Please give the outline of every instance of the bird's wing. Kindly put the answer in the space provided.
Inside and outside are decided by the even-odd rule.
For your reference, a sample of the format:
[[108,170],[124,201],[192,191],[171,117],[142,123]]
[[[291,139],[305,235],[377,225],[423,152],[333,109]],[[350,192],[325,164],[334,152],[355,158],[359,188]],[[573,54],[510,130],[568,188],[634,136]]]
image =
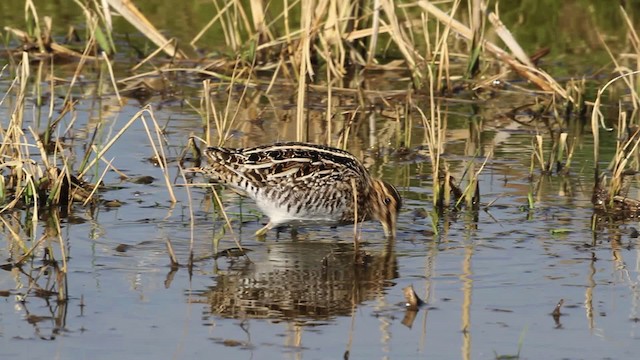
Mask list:
[[360,161],[348,152],[319,145],[313,145],[301,143],[282,143],[278,144],[245,149],[233,149],[217,147],[206,148],[205,153],[209,161],[209,165],[203,168],[203,172],[208,176],[250,196],[254,196],[259,190],[282,193],[289,192],[296,197],[305,197],[309,191],[321,192],[326,191],[332,192],[337,190],[344,191],[352,187],[352,178],[359,192],[363,192],[369,179],[368,173]]
[[322,146],[297,143],[285,143],[271,146],[248,149],[242,152],[243,160],[240,168],[245,175],[257,184],[264,186],[276,186],[283,183],[293,183],[310,188],[319,188],[325,185],[331,185],[349,183],[352,178],[361,183],[368,179],[368,173],[358,159],[347,152]]

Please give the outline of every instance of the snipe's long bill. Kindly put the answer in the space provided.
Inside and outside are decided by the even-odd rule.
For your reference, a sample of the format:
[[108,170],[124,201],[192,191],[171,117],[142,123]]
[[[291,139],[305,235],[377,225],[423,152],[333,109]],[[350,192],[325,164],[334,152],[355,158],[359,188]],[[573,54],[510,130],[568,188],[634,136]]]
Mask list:
[[255,233],[261,237],[271,228],[286,225],[299,225],[311,223],[332,225],[353,223],[356,216],[358,221],[373,219],[380,221],[387,236],[395,238],[398,213],[401,206],[401,197],[393,186],[383,181],[372,178],[360,161],[349,152],[330,147],[305,143],[289,142],[244,149],[238,149],[219,147],[209,147],[204,152],[208,163],[199,170],[214,181],[220,182],[253,199],[260,210],[270,218],[268,224]]

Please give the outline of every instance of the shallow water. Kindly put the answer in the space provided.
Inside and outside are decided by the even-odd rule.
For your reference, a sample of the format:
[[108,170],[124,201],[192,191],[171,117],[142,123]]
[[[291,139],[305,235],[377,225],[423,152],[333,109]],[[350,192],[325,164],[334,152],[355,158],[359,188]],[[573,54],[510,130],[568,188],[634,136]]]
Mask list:
[[[192,275],[184,267],[172,272],[165,244],[170,239],[180,263],[187,263],[191,234],[186,188],[177,186],[178,203],[172,207],[158,169],[144,159],[152,154],[142,126],[136,126],[107,154],[121,171],[133,176],[150,175],[158,178],[152,185],[120,184],[116,174],[109,173],[104,182],[120,187],[103,193],[104,198],[121,200],[125,205],[116,209],[100,208],[93,212],[77,206],[72,221],[63,220],[62,233],[67,244],[69,300],[65,307],[51,298],[34,296],[24,275],[3,271],[0,288],[6,294],[0,308],[0,355],[69,358],[188,358],[201,357],[334,359],[349,351],[351,358],[483,358],[520,353],[525,358],[630,358],[638,348],[638,240],[629,236],[631,223],[607,230],[591,231],[590,176],[576,172],[567,177],[528,177],[527,159],[522,156],[530,147],[531,133],[493,130],[483,146],[494,146],[494,158],[488,162],[479,179],[484,208],[475,215],[467,210],[442,218],[438,236],[433,234],[431,218],[418,209],[431,209],[429,172],[423,160],[414,162],[390,157],[372,168],[398,185],[406,205],[400,217],[398,238],[393,242],[384,239],[379,223],[365,222],[362,232],[363,248],[368,254],[366,265],[353,265],[352,227],[305,227],[294,240],[287,231],[269,234],[265,243],[255,241],[252,234],[261,226],[251,202],[226,191],[221,192],[238,238],[249,251],[250,262],[243,258],[213,258],[213,240],[223,227],[206,201],[207,189],[192,188],[194,208],[193,245],[196,261]],[[427,303],[409,325],[402,289],[411,284]],[[180,119],[169,139],[177,143],[187,136],[182,129],[198,123],[183,112],[165,108],[156,115]],[[461,172],[466,162],[453,144],[448,154],[452,170]],[[523,210],[530,187],[536,188],[535,209]],[[550,315],[559,299],[565,300],[558,322]],[[234,248],[233,236],[227,233],[220,243],[220,249]],[[125,106],[118,117],[125,120],[138,110],[136,106]],[[589,165],[577,160],[574,169]],[[8,258],[8,249],[4,248],[1,257]],[[568,230],[554,235],[551,229]],[[38,256],[32,266],[38,269]]]
[[[119,170],[132,177],[150,175],[156,179],[152,184],[123,183],[115,172],[108,172],[104,181],[111,188],[100,195],[124,203],[120,208],[75,206],[70,217],[62,219],[61,231],[68,260],[68,303],[58,303],[55,296],[33,290],[53,286],[54,272],[41,272],[45,250],[40,246],[33,260],[20,269],[0,270],[0,357],[83,359],[137,358],[337,359],[393,358],[482,359],[519,355],[527,359],[634,359],[640,347],[639,245],[631,233],[636,221],[610,226],[602,224],[592,232],[592,137],[581,134],[569,176],[529,174],[534,127],[516,123],[500,116],[532,99],[522,95],[506,92],[472,105],[453,102],[446,108],[449,124],[444,156],[457,179],[472,163],[477,172],[487,155],[492,154],[480,176],[481,210],[451,212],[433,221],[431,165],[421,143],[424,130],[416,121],[409,155],[399,153],[395,133],[401,125],[374,110],[374,138],[365,123],[353,131],[349,149],[366,163],[372,173],[396,185],[405,199],[396,240],[385,240],[379,223],[363,223],[360,248],[366,252],[364,264],[354,264],[352,227],[303,227],[295,237],[287,231],[269,233],[265,242],[257,242],[252,234],[265,222],[251,203],[226,190],[218,189],[233,224],[233,232],[222,233],[225,224],[212,204],[210,188],[184,186],[176,161],[191,134],[202,134],[202,120],[184,100],[197,105],[201,83],[188,78],[180,98],[151,98],[149,102],[160,124],[166,124],[166,147],[178,202],[172,205],[159,169],[146,159],[153,155],[143,124],[137,121],[105,156]],[[229,146],[251,146],[296,137],[290,88],[284,87],[266,95],[261,89],[251,90],[241,110]],[[105,142],[142,107],[133,98],[120,108],[111,94],[95,98],[96,89],[87,84],[79,106],[72,141],[76,163],[82,154],[79,150],[99,123],[105,125],[98,134]],[[403,289],[411,285],[427,304],[416,313],[406,310]],[[8,225],[4,225],[0,244],[0,264],[16,255]],[[2,218],[27,240],[26,213],[4,213]],[[320,142],[327,138],[324,116],[310,119],[310,141]],[[220,238],[219,250],[235,248],[239,238],[249,257],[215,257],[214,240]],[[171,268],[166,244],[169,240],[180,263],[186,265],[192,248],[196,264],[190,274],[188,267]],[[601,155],[607,162],[615,142],[612,133],[602,133]],[[471,137],[468,125],[482,118],[481,133]],[[561,298],[565,301],[558,319],[550,315]],[[2,126],[7,126],[8,105],[0,107]],[[35,239],[50,229],[41,218]],[[342,96],[341,112],[357,108]],[[5,92],[11,80],[0,78],[0,94]],[[219,107],[223,107],[228,94],[218,91]],[[528,193],[533,193],[534,208],[527,209]],[[629,196],[640,199],[636,185]],[[337,117],[335,126],[343,126],[346,120]],[[369,147],[372,142],[381,149],[379,154]],[[51,250],[58,255],[60,248],[54,243]],[[323,110],[323,98],[314,105]]]

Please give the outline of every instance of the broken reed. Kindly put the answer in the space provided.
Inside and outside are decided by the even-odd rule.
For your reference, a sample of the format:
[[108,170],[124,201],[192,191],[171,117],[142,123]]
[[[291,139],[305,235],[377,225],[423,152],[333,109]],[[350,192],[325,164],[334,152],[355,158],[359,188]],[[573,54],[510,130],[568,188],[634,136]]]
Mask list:
[[538,134],[533,137],[532,144],[533,150],[531,158],[530,173],[530,177],[533,177],[535,168],[538,168],[541,175],[552,175],[554,172],[559,175],[568,174],[576,143],[575,138],[569,145],[567,141],[569,134],[567,131],[553,131],[550,135],[551,141],[551,148],[545,157],[545,148],[544,141],[545,137],[541,134]]

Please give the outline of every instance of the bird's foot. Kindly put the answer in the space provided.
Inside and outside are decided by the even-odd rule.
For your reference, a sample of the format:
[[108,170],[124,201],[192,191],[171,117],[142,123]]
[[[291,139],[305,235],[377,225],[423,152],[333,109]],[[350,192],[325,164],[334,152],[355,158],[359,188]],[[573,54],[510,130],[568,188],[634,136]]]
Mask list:
[[265,241],[266,237],[266,233],[271,229],[271,223],[269,223],[266,225],[257,231],[256,231],[255,235],[258,241]]

